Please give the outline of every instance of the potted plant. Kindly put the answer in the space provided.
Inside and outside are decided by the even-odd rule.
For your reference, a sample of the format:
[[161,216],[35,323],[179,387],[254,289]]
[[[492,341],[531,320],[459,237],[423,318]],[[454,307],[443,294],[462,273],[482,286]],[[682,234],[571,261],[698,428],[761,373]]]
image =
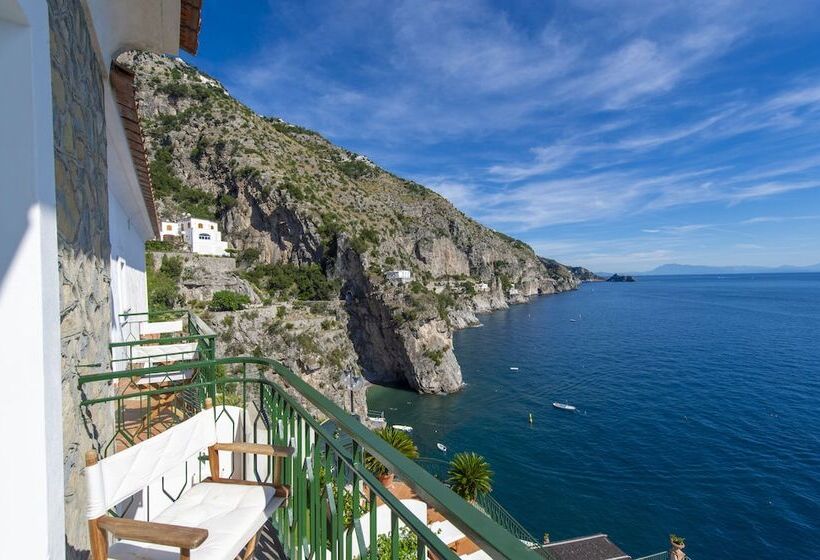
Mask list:
[[448,476],[448,483],[454,492],[471,503],[475,503],[478,495],[490,492],[493,474],[487,461],[481,456],[472,452],[463,452],[455,455],[451,461]]
[[674,534],[670,534],[669,537],[672,548],[676,550],[682,550],[685,546],[685,539],[678,535]]
[[[418,449],[412,439],[407,433],[389,426],[375,430],[379,436],[407,458],[415,460],[419,457]],[[392,488],[394,480],[394,474],[373,455],[367,454],[365,461],[366,468],[372,472],[386,488]]]

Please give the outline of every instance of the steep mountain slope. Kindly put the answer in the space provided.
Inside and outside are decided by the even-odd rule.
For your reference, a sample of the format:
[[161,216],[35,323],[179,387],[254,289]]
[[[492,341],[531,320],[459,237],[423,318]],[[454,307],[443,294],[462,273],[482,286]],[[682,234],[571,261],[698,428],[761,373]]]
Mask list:
[[[421,392],[453,392],[462,386],[461,372],[452,350],[452,329],[477,323],[474,313],[525,301],[527,297],[577,288],[579,281],[568,268],[551,260],[547,265],[526,244],[485,227],[465,215],[433,191],[385,171],[363,157],[332,144],[318,134],[275,118],[260,116],[228,95],[222,85],[179,60],[143,53],[125,53],[119,61],[135,70],[141,118],[146,135],[159,211],[163,219],[177,219],[186,213],[219,221],[245,269],[245,275],[256,283],[264,302],[281,297],[281,273],[296,274],[319,267],[331,287],[307,293],[333,294],[344,300],[348,318],[347,331],[366,377],[373,382],[407,385]],[[396,269],[410,270],[414,281],[403,285],[386,280],[385,272]]]

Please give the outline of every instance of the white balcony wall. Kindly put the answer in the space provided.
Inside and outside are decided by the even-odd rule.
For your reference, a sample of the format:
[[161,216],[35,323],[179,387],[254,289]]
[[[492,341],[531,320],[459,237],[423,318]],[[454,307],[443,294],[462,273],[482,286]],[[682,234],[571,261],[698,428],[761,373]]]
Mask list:
[[6,451],[0,465],[0,493],[4,506],[0,527],[3,558],[64,559],[64,525],[62,411],[59,326],[60,315],[57,258],[57,239],[50,52],[47,3],[37,0],[0,0],[0,148],[0,233],[0,370],[14,375],[14,389],[0,394],[0,437]]

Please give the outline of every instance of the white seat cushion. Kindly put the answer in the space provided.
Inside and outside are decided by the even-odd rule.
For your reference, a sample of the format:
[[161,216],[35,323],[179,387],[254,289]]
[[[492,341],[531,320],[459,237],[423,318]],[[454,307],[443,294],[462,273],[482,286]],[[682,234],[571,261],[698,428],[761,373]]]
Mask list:
[[[282,503],[284,498],[275,496],[275,491],[272,487],[204,482],[193,487],[152,521],[162,523],[207,529],[209,534],[204,543],[191,551],[191,560],[233,560],[251,538]],[[109,558],[113,560],[178,560],[180,549],[124,540],[112,545],[109,549]]]

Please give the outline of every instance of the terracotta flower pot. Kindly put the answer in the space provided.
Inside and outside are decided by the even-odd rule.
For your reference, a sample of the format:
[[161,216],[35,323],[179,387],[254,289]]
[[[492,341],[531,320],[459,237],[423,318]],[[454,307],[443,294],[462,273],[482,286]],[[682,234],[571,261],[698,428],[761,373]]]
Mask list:
[[673,541],[670,538],[670,544],[673,549],[677,550],[681,550],[685,547],[685,543],[677,543]]
[[378,477],[381,484],[386,488],[391,489],[394,484],[394,473],[390,472],[386,474]]

